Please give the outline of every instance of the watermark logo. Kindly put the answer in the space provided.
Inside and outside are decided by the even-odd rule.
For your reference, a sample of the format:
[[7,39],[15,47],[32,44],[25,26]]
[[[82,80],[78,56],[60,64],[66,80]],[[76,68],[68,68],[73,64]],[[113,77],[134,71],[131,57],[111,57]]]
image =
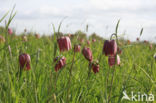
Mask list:
[[140,92],[136,93],[132,91],[131,90],[131,95],[129,95],[131,96],[127,95],[126,91],[123,91],[123,95],[122,100],[136,101],[146,101],[147,102],[154,101],[154,96],[151,92],[151,94],[141,93]]

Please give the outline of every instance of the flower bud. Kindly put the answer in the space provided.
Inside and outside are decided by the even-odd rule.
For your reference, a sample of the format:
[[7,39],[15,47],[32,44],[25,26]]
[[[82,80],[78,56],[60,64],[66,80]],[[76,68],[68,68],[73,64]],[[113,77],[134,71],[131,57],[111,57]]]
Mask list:
[[12,36],[13,32],[11,28],[8,28],[8,32],[10,36],[11,34]]
[[92,39],[92,42],[96,42],[96,39]]
[[130,46],[131,42],[130,39],[129,41],[128,39],[127,42]]
[[140,39],[139,40],[138,36],[136,40],[139,41]]
[[150,42],[146,40],[145,41],[144,39],[144,43],[147,44]]
[[39,39],[40,37],[40,35],[39,34],[35,34],[36,39]]
[[19,60],[20,68],[26,70],[30,70],[31,69],[30,64],[31,59],[29,55],[29,54],[24,53],[19,56]]
[[110,67],[113,67],[111,66],[115,65],[116,62],[118,66],[120,63],[120,58],[117,54],[117,56],[113,55],[115,56],[109,56],[108,61]]
[[149,48],[152,50],[153,47],[151,43],[149,46]]
[[99,71],[99,65],[97,64],[92,64],[92,68],[94,73],[100,72]]
[[[61,68],[65,66],[66,62],[66,58],[63,56],[57,63],[55,66],[55,70],[56,72],[61,69]],[[58,60],[58,57],[57,58]]]
[[91,62],[92,60],[92,50],[91,52],[90,48],[84,47],[82,51],[83,54],[86,59]]
[[67,51],[71,49],[71,42],[69,37],[62,37],[57,40],[58,42],[59,47],[60,51],[60,52]]

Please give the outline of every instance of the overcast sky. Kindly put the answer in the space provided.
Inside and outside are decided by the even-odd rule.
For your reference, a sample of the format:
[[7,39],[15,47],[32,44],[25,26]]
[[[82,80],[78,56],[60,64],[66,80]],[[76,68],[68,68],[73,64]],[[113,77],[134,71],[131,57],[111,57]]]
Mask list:
[[[139,35],[140,30],[143,26],[144,28],[144,32],[141,38],[142,40],[146,39],[149,40],[156,41],[155,36],[156,38],[156,0],[0,0],[0,17],[2,17],[6,11],[10,10],[13,6],[15,4],[16,4],[16,8],[17,14],[15,18],[11,24],[11,27],[16,29],[17,32],[21,32],[26,28],[28,29],[27,30],[35,32],[51,34],[53,32],[51,24],[54,23],[57,27],[60,21],[65,17],[67,17],[64,21],[62,26],[61,31],[65,33],[69,32],[73,33],[78,30],[86,31],[85,30],[85,28],[88,23],[89,27],[89,31],[88,34],[95,32],[99,35],[106,38],[110,36],[114,31],[118,19],[122,19],[121,20],[119,28],[119,34],[126,32],[125,39],[130,38],[128,39],[135,40]],[[4,22],[0,25],[4,25]]]

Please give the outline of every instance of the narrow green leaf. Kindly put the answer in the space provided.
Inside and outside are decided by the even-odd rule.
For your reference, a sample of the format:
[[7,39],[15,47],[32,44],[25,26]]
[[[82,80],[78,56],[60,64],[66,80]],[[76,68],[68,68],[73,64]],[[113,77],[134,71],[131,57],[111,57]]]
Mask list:
[[141,36],[143,32],[143,27],[140,32],[140,36]]
[[117,34],[118,33],[118,29],[120,21],[120,19],[119,19],[116,25],[115,33]]
[[58,34],[59,34],[61,26],[63,22],[67,17],[64,17],[61,21],[58,28]]
[[9,11],[0,19],[0,24],[4,19],[4,18],[8,15]]
[[86,28],[86,32],[88,32],[89,25],[87,23]]

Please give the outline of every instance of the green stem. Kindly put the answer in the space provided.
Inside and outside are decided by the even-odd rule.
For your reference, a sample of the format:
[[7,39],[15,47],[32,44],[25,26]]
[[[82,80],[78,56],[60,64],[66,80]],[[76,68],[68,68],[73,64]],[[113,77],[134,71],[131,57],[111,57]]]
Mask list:
[[67,84],[67,101],[69,101],[69,95],[68,97],[69,93],[70,84],[71,82],[72,70],[74,64],[75,58],[75,51],[74,53],[71,66],[69,72],[69,78]]
[[111,95],[112,89],[114,79],[115,69],[115,65],[114,68],[111,81],[110,91],[108,99],[108,103],[110,102]]

